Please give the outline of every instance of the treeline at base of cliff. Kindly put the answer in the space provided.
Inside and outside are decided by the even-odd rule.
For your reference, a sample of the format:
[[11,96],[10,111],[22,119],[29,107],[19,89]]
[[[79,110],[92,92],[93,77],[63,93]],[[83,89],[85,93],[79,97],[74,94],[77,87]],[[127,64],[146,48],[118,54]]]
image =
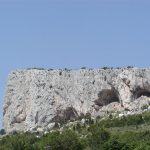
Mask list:
[[115,118],[110,115],[108,119],[103,119],[97,118],[96,121],[93,121],[90,116],[86,116],[84,124],[78,123],[68,127],[65,127],[61,130],[56,128],[51,131],[44,134],[38,133],[16,133],[2,137],[0,140],[0,150],[150,150],[150,112],[143,112],[145,113],[128,116],[124,116],[119,118]]

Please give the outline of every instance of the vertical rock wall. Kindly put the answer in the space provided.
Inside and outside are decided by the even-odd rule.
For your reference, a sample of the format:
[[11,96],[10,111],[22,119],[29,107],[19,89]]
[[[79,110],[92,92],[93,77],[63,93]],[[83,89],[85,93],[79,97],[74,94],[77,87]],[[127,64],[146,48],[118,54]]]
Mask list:
[[38,129],[36,128],[48,129],[53,122],[58,122],[64,120],[69,120],[74,119],[82,114],[90,113],[94,118],[98,115],[103,115],[104,112],[115,109],[117,111],[123,111],[126,107],[130,108],[132,105],[139,97],[143,96],[150,97],[150,69],[144,69],[132,68],[130,69],[91,69],[69,70],[50,70],[30,69],[13,71],[9,76],[6,91],[4,103],[4,127],[7,132],[10,132],[14,130],[25,131],[29,130],[30,131]]

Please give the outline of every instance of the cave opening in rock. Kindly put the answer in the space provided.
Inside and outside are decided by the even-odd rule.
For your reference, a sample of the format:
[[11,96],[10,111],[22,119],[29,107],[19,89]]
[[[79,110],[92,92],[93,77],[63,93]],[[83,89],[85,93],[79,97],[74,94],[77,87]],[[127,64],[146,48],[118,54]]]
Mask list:
[[52,122],[63,124],[67,122],[69,120],[76,120],[74,119],[78,118],[78,114],[75,108],[71,107],[67,107],[66,109],[62,110],[58,110],[56,115],[52,120]]
[[95,104],[99,106],[104,106],[109,104],[113,102],[121,102],[119,101],[118,92],[114,89],[105,89],[101,91],[98,93],[98,98],[99,99],[95,100]]
[[136,99],[142,96],[150,97],[150,91],[149,91],[146,89],[142,89],[138,87],[138,89],[137,87],[133,93],[134,99]]

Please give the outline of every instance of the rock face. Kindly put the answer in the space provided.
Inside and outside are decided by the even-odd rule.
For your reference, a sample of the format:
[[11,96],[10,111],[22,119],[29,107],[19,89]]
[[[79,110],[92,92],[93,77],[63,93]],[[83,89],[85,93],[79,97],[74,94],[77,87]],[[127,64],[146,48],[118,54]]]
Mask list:
[[91,69],[69,70],[66,69],[62,70],[46,70],[34,69],[18,70],[13,72],[9,75],[5,98],[4,103],[4,120],[3,122],[6,132],[10,132],[14,130],[24,131],[41,130],[50,128],[56,122],[62,122],[68,120],[72,120],[84,114],[89,113],[94,117],[104,115],[104,113],[117,111],[122,112],[127,111],[139,111],[143,105],[150,105],[150,69],[125,68],[123,69]]

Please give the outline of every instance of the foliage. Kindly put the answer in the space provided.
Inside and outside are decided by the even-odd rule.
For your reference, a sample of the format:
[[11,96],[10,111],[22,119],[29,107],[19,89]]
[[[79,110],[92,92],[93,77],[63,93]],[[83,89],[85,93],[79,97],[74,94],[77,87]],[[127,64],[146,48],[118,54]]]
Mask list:
[[81,150],[83,149],[83,145],[81,144],[80,140],[75,132],[70,130],[66,130],[61,133],[59,132],[58,131],[54,132],[48,134],[42,138],[40,144],[39,144],[41,149],[43,149],[45,147],[49,147],[53,150],[76,150],[80,149]]
[[101,128],[95,127],[97,126],[92,126],[90,130],[91,134],[92,135],[89,135],[88,139],[89,145],[91,148],[92,149],[99,149],[97,148],[101,149],[102,145],[107,141],[108,141],[108,140],[110,137],[110,133],[105,130]]
[[133,147],[125,143],[121,142],[117,139],[115,138],[110,139],[108,142],[107,141],[103,147],[104,150],[132,150],[133,148]]
[[99,126],[108,128],[113,127],[121,127],[135,125],[140,125],[146,123],[150,123],[150,113],[144,113],[142,114],[136,114],[134,115],[124,116],[120,118],[112,118],[114,119],[110,118],[106,119],[99,122]]
[[4,129],[1,129],[0,131],[0,135],[5,135],[6,134]]
[[145,113],[116,118],[110,117],[107,119],[102,119],[98,117],[96,121],[92,121],[90,114],[86,114],[84,117],[85,120],[88,120],[84,125],[79,122],[71,128],[67,128],[62,131],[57,130],[44,134],[39,137],[34,133],[21,133],[12,135],[8,135],[0,138],[0,150],[150,150],[150,131],[148,130],[150,127],[150,112],[143,112]]
[[143,110],[148,109],[148,105],[144,105],[140,108]]
[[24,133],[26,134],[19,134],[7,136],[1,139],[0,142],[0,146],[1,144],[0,149],[6,150],[4,149],[8,150],[6,149],[15,150],[38,150],[34,144],[35,144],[35,143],[38,139],[33,135],[29,133]]

